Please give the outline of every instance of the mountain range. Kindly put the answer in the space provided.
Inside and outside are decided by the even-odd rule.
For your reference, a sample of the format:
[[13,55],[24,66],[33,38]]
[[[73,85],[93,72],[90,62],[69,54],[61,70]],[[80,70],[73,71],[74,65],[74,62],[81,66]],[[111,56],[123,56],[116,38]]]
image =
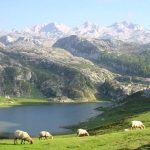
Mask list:
[[107,27],[101,27],[98,25],[87,22],[80,27],[70,28],[62,24],[52,23],[37,25],[31,27],[27,27],[22,30],[2,31],[0,33],[0,95],[7,95],[21,97],[46,97],[54,101],[61,101],[65,102],[76,101],[92,101],[103,98],[106,99],[111,99],[115,101],[122,101],[126,97],[140,91],[144,92],[143,95],[150,95],[150,37],[150,30],[145,29],[141,26],[123,21],[124,22],[116,23]]
[[118,22],[106,27],[95,24],[94,23],[86,22],[82,25],[77,27],[71,28],[70,28],[63,24],[53,23],[47,23],[39,24],[34,26],[26,27],[21,30],[13,30],[5,32],[3,31],[0,32],[0,42],[4,44],[8,44],[22,39],[35,41],[39,43],[44,42],[46,46],[46,41],[52,45],[54,42],[60,38],[72,35],[77,35],[83,37],[89,38],[108,39],[112,39],[121,40],[125,42],[132,42],[145,43],[149,43],[150,41],[150,31],[149,29],[145,29],[141,26],[133,23],[125,22],[127,21],[121,21],[123,22]]

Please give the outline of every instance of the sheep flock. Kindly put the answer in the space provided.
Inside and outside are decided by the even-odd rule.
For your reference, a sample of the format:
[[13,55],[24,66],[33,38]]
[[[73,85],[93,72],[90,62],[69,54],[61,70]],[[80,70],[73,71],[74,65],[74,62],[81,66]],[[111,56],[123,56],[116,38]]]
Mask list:
[[[14,144],[18,144],[17,140],[19,139],[21,140],[21,144],[25,144],[25,142],[30,142],[28,143],[33,144],[33,140],[27,132],[20,130],[16,130],[14,133]],[[127,129],[124,129],[124,131],[127,131],[139,129],[143,129],[145,128],[144,124],[140,121],[131,121],[131,127]],[[53,137],[51,133],[47,131],[41,131],[39,134],[39,140],[46,139],[53,139]],[[85,129],[80,129],[82,128],[78,129],[77,130],[77,135],[78,137],[89,136],[89,134],[87,130]]]

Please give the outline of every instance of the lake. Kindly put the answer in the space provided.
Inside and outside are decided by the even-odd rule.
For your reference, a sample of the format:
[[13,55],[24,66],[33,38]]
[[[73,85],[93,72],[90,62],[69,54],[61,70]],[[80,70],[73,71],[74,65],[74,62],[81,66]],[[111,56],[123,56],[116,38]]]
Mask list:
[[80,104],[56,104],[37,106],[24,106],[18,107],[20,106],[8,108],[0,108],[0,133],[3,132],[13,132],[17,129],[23,130],[28,132],[33,136],[37,136],[40,131],[45,130],[49,131],[52,133],[61,133],[70,131],[61,127],[76,124],[80,122],[88,120],[88,119],[97,115],[101,112],[94,109],[100,106],[105,105],[107,104],[105,103],[82,103]]

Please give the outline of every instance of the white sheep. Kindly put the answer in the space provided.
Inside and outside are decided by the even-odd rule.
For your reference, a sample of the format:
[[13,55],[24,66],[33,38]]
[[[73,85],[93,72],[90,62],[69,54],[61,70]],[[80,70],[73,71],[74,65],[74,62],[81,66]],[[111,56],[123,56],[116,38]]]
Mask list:
[[31,144],[33,144],[33,140],[32,139],[27,132],[22,131],[20,130],[16,130],[14,133],[14,144],[17,144],[17,139],[21,139],[21,145],[24,141],[24,145],[26,140],[27,141]]
[[77,131],[77,135],[78,137],[85,136],[89,136],[89,133],[84,129],[78,129]]
[[140,121],[132,121],[131,124],[132,122],[131,129],[135,129],[139,128],[140,129],[144,129],[145,128],[144,124]]
[[47,139],[48,138],[53,139],[53,136],[47,131],[41,131],[39,135],[39,140],[43,138]]

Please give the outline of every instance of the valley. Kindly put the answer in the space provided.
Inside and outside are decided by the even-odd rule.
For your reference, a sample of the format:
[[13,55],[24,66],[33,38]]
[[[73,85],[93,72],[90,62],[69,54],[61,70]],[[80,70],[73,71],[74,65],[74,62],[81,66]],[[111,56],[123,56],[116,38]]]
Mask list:
[[[116,23],[111,26],[101,28],[95,25],[86,22],[83,26],[70,29],[62,24],[51,23],[34,26],[21,31],[0,32],[0,105],[2,113],[10,115],[1,119],[2,127],[9,127],[5,130],[10,133],[0,133],[0,137],[5,139],[0,140],[0,148],[5,149],[43,149],[54,149],[58,150],[63,149],[83,149],[89,150],[93,148],[97,149],[111,149],[109,150],[120,149],[146,149],[150,148],[149,139],[150,130],[149,126],[150,96],[150,50],[149,37],[150,31],[138,25],[125,22]],[[27,122],[32,123],[33,117],[39,126],[35,128],[27,123],[25,130],[29,130],[34,140],[34,145],[20,145],[14,146],[11,135],[8,140],[5,135],[9,135],[17,127],[24,128],[21,125]],[[37,132],[42,130],[37,116],[48,119],[52,112],[52,117],[56,115],[56,121],[63,121],[52,124],[51,129],[57,126],[54,133],[54,140],[50,141],[45,140],[40,142],[37,137]],[[147,129],[124,132],[124,129],[131,127],[131,120],[141,120]],[[76,137],[76,129],[83,128],[88,130],[90,136],[82,138]],[[26,111],[24,118],[31,120],[22,123],[23,120],[17,120],[23,116],[22,110]],[[63,131],[67,130],[69,133],[56,133],[60,128],[63,125]],[[10,116],[16,116],[16,120],[10,122]],[[110,103],[109,107],[99,106],[104,103]],[[45,129],[50,130],[49,126],[44,125]],[[51,118],[49,123],[51,124],[53,119]],[[71,122],[71,118],[76,118]],[[3,110],[8,109],[7,113]],[[61,111],[61,115],[57,115]],[[76,108],[77,105],[80,109]]]

